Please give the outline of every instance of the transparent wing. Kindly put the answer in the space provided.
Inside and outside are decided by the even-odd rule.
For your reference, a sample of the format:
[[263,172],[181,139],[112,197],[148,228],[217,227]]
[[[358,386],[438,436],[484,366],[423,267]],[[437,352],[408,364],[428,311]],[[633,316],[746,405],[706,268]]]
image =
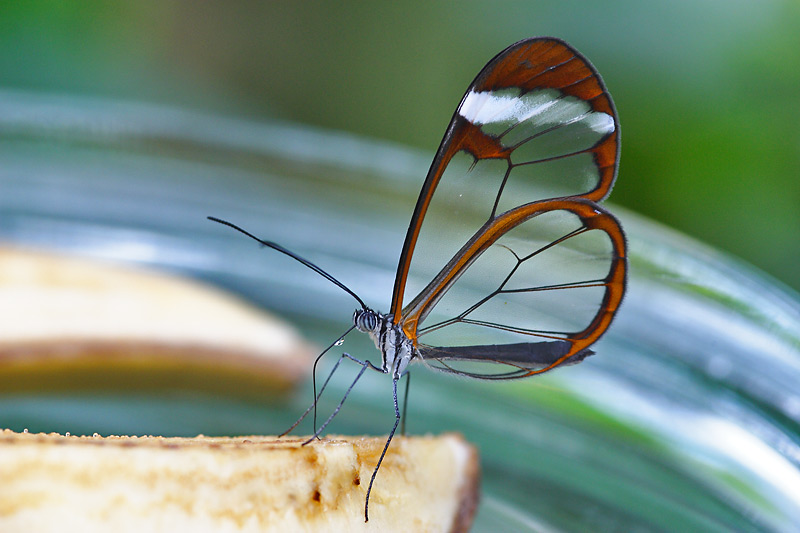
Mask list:
[[391,310],[396,321],[404,321],[410,297],[423,291],[430,280],[487,224],[519,206],[542,200],[575,196],[598,202],[610,193],[616,173],[619,141],[619,127],[612,101],[599,76],[589,62],[563,41],[549,38],[534,38],[512,45],[489,62],[473,81],[453,116],[424,184],[408,230],[395,281]]
[[573,198],[533,203],[507,212],[482,228],[405,309],[402,323],[405,330],[413,332],[423,359],[435,368],[464,375],[489,379],[511,379],[542,372],[559,365],[578,362],[592,353],[588,349],[608,327],[623,297],[626,276],[625,241],[620,225],[612,215],[588,200]]

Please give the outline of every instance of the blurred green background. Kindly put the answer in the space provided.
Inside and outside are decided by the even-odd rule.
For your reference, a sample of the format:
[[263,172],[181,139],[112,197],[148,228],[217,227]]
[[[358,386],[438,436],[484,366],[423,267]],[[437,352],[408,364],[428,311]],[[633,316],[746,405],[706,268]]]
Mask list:
[[168,104],[247,117],[292,120],[414,146],[432,154],[463,91],[485,62],[510,43],[528,36],[549,35],[563,38],[585,53],[603,75],[619,109],[623,133],[621,174],[612,200],[739,256],[800,290],[800,80],[800,2],[793,0],[740,1],[674,0],[667,2],[610,1],[424,2],[265,2],[145,0],[114,3],[54,0],[0,3],[0,85],[4,88],[105,97]]

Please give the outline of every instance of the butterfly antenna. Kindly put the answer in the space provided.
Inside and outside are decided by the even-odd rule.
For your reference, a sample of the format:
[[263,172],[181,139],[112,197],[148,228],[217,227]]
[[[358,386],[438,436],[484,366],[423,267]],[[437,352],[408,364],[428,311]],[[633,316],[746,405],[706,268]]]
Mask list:
[[313,263],[278,244],[274,242],[261,239],[240,227],[232,223],[212,216],[207,216],[209,220],[216,222],[229,227],[245,235],[258,242],[263,246],[273,249],[290,257],[316,272],[352,296],[365,311],[367,308],[366,304],[350,289],[331,275]]

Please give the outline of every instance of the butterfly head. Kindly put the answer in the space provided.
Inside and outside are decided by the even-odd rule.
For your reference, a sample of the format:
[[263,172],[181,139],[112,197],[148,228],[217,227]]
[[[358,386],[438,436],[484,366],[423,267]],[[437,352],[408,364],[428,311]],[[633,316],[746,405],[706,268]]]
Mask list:
[[399,325],[394,324],[390,315],[385,315],[367,308],[355,310],[353,317],[354,327],[363,332],[368,333],[381,353],[382,357],[381,369],[386,373],[390,373],[398,378],[403,375],[409,362],[419,354],[412,341],[408,338]]
[[377,333],[380,322],[380,314],[368,308],[358,309],[353,313],[353,321],[356,328],[360,331],[367,333]]

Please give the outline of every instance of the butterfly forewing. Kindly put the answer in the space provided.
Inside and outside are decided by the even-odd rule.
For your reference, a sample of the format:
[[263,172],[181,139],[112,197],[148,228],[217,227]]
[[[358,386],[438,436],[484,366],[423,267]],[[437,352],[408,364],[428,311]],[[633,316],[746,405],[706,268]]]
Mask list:
[[[619,128],[612,102],[593,66],[564,42],[541,37],[514,44],[490,61],[469,87],[450,124],[424,184],[407,235],[396,278],[391,313],[427,357],[440,359],[446,369],[451,369],[453,361],[480,360],[502,361],[528,357],[527,364],[513,363],[508,377],[529,374],[531,370],[577,358],[607,327],[625,288],[625,240],[615,218],[592,203],[608,196],[616,174]],[[540,347],[514,348],[525,343]],[[444,346],[456,347],[443,355]]]

